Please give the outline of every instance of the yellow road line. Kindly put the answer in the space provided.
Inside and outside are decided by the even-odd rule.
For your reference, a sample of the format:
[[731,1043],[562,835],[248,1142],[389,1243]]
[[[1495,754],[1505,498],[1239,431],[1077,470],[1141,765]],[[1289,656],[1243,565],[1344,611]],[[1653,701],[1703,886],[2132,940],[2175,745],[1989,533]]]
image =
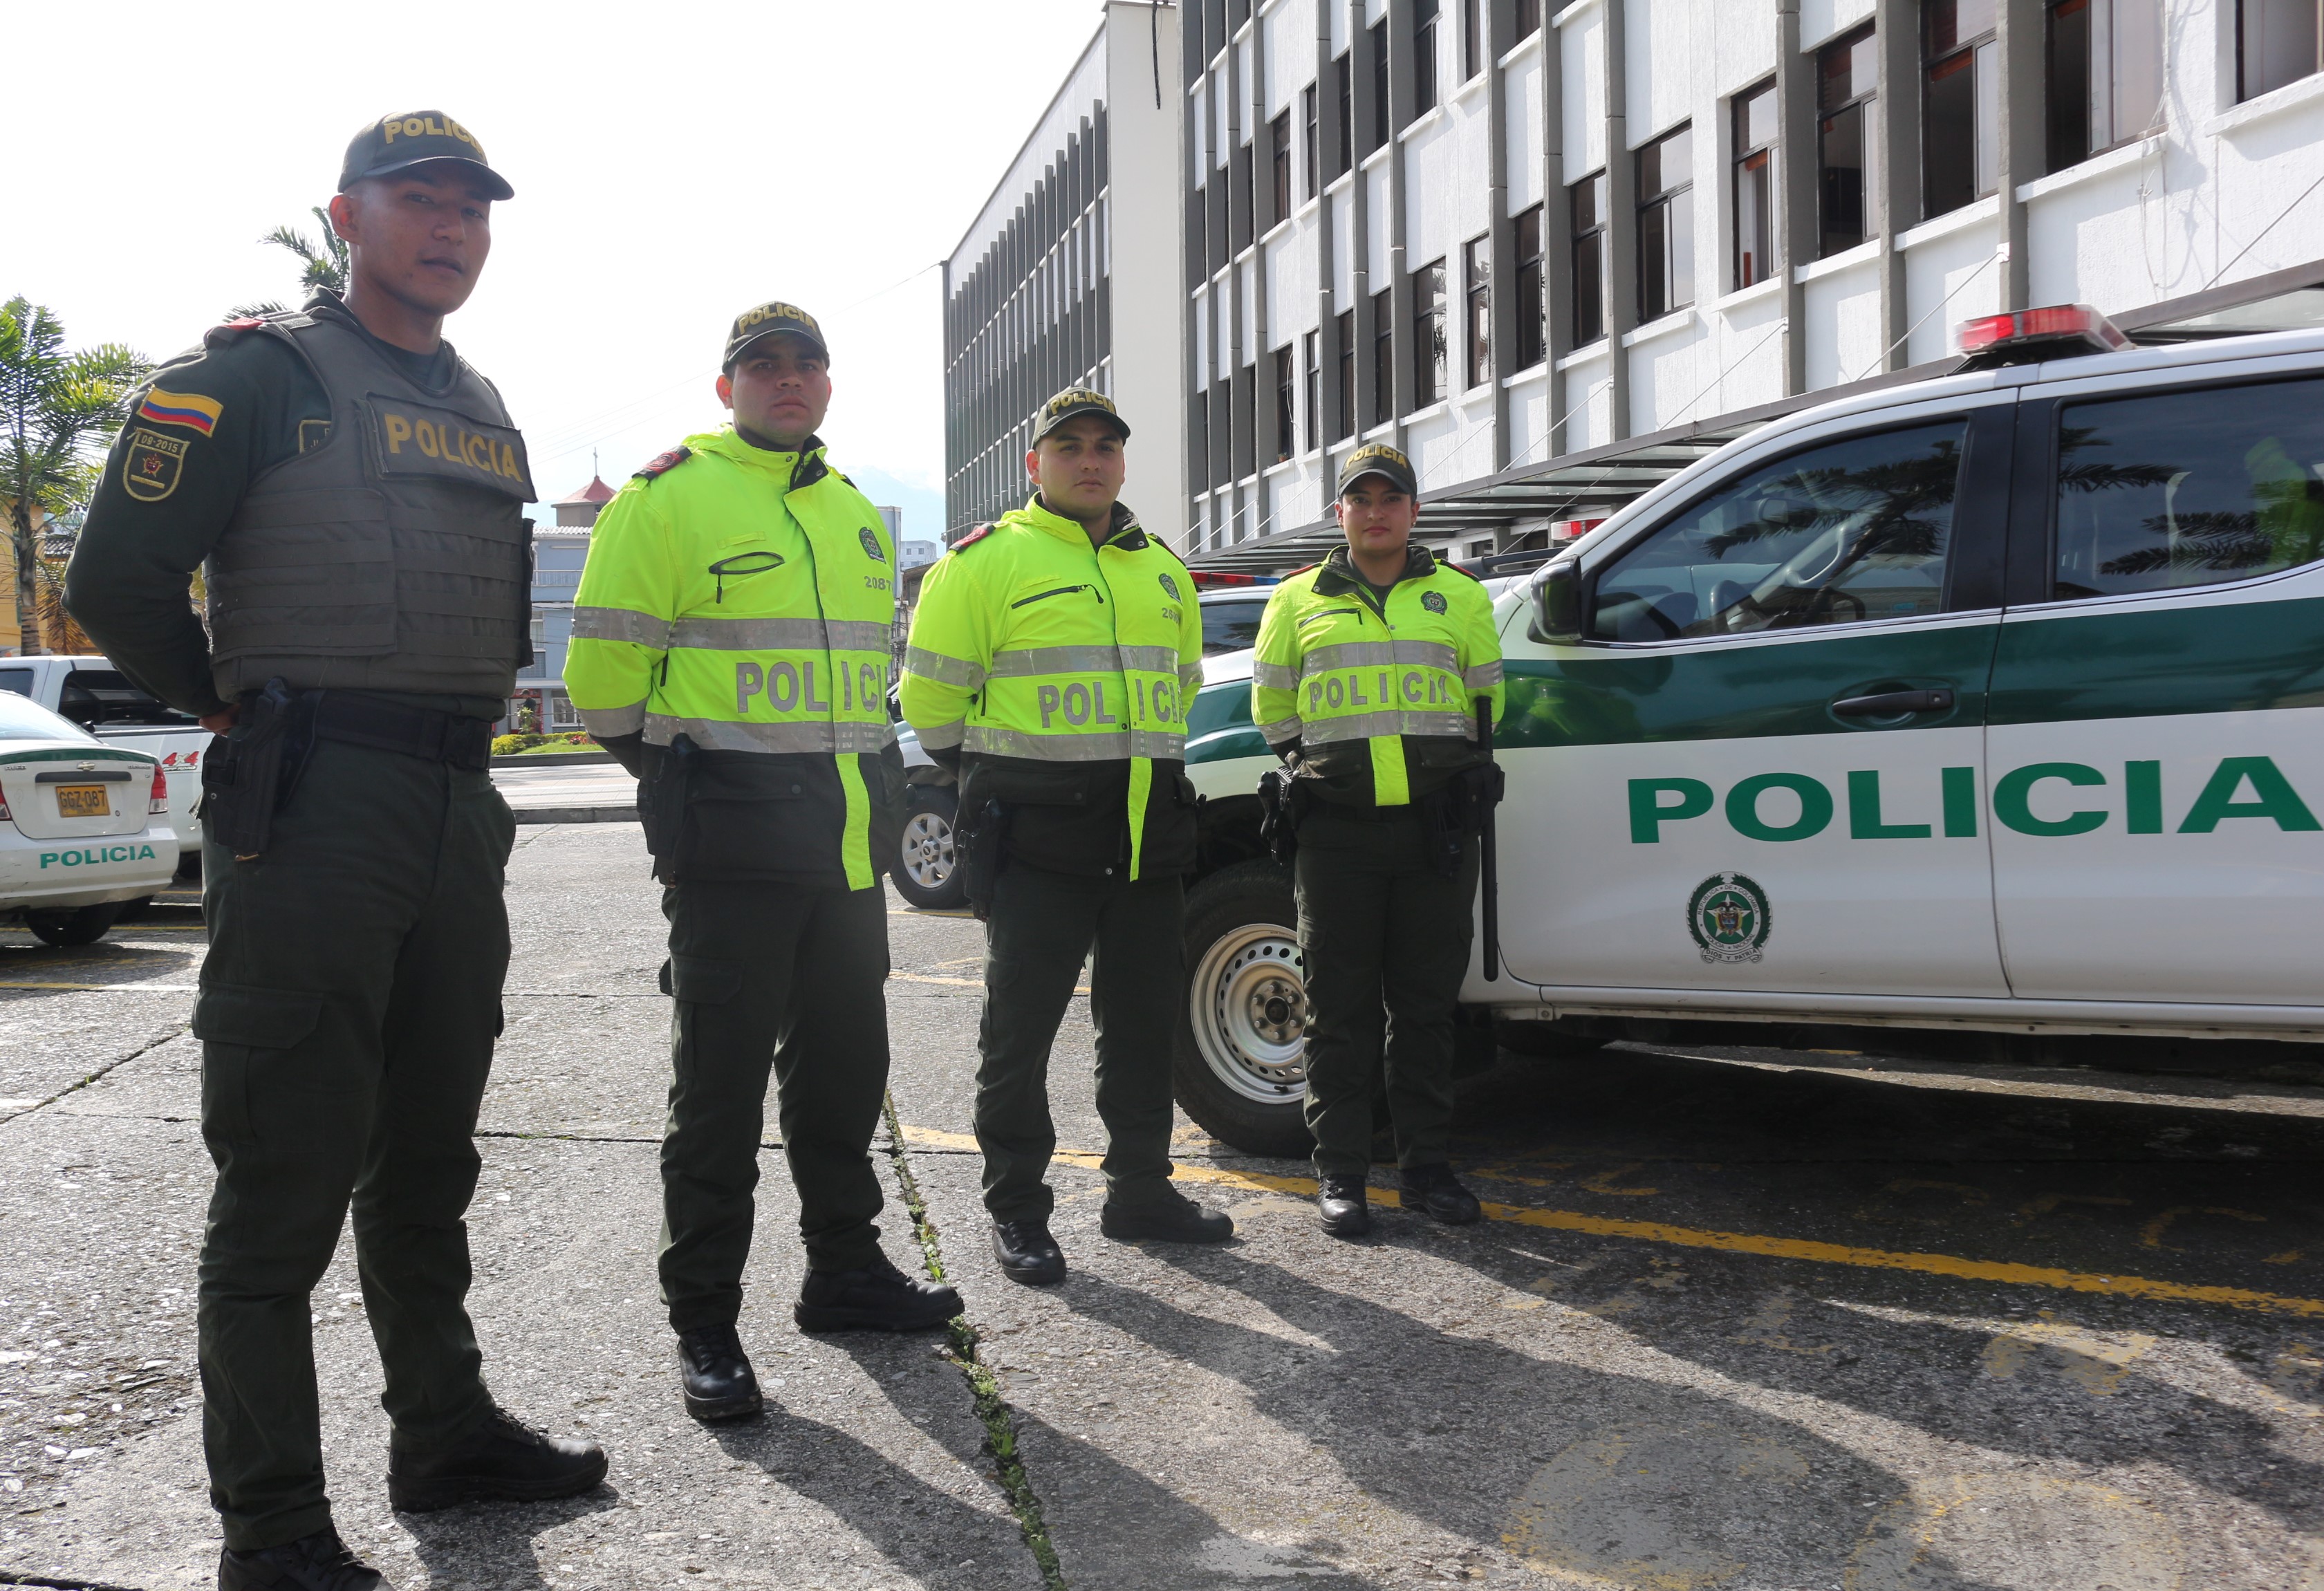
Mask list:
[[[1962,1280],[2046,1287],[2062,1291],[2172,1301],[2208,1303],[2310,1318],[2324,1317],[2324,1301],[2242,1288],[2181,1283],[2135,1276],[2096,1274],[1936,1254],[1880,1250],[1815,1240],[1709,1230],[1541,1208],[1485,1202],[1486,1219],[1502,1222],[1680,1246],[1868,1268],[1904,1271]],[[1275,1176],[1180,1163],[1174,1173],[1178,1179],[1312,1197],[1318,1186],[1313,1178]],[[936,1147],[975,1149],[973,1136],[907,1127],[907,1139]],[[1060,1150],[1054,1158],[1093,1170],[1102,1163],[1098,1155]],[[1401,1206],[1396,1191],[1372,1188],[1370,1196],[1379,1203]]]

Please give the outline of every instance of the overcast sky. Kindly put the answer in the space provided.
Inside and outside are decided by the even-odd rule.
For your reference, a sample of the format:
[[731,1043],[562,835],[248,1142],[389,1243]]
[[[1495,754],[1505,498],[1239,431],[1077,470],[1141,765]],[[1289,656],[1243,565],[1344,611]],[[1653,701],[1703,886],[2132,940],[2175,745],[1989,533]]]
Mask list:
[[257,238],[328,199],[352,133],[389,110],[443,109],[476,135],[517,196],[495,207],[490,264],[447,335],[502,391],[529,440],[537,490],[552,501],[588,480],[593,446],[609,482],[724,415],[711,389],[727,323],[744,307],[781,297],[816,314],[832,342],[835,398],[825,434],[835,461],[877,501],[904,505],[907,536],[931,539],[941,530],[940,262],[964,232],[1101,19],[1097,0],[988,0],[983,4],[724,4],[524,6],[489,1],[402,7],[226,4],[196,6],[26,5],[8,25],[13,201],[0,240],[0,299],[20,293],[58,312],[72,345],[117,340],[157,359],[185,348],[235,303],[294,296],[295,260]]

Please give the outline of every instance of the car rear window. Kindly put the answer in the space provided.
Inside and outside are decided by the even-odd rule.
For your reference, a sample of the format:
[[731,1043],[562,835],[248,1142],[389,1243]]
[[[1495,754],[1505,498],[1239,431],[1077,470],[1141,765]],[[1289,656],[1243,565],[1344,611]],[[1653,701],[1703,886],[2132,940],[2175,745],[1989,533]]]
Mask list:
[[0,690],[0,740],[54,740],[94,741],[94,737],[70,722],[10,690]]
[[2324,380],[2251,384],[2066,405],[2060,413],[2054,599],[2064,600],[2161,592],[2254,577],[2312,563],[2324,554]]

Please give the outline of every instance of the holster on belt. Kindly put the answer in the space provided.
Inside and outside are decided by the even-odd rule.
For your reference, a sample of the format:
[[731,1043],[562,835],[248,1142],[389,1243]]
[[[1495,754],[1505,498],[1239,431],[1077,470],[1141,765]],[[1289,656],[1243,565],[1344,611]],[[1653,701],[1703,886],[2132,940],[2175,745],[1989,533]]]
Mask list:
[[1010,808],[995,798],[964,816],[957,841],[966,898],[977,921],[988,921],[996,883],[1004,865]]
[[1259,793],[1262,806],[1260,835],[1264,846],[1278,866],[1292,867],[1297,851],[1296,832],[1312,799],[1308,783],[1298,778],[1291,768],[1286,768],[1266,771],[1259,779]]
[[639,786],[639,810],[648,850],[654,861],[653,877],[669,884],[678,880],[684,859],[688,788],[696,749],[688,735],[677,734],[659,758],[651,758]]
[[311,694],[292,694],[282,679],[277,678],[241,698],[236,723],[228,734],[217,737],[203,759],[201,780],[204,792],[199,814],[207,834],[215,838],[238,860],[253,860],[266,850],[273,817],[288,805],[312,745],[314,708]]
[[1444,877],[1458,876],[1469,837],[1487,833],[1505,787],[1505,774],[1497,763],[1482,763],[1462,770],[1450,782],[1422,800],[1421,805],[1427,813],[1437,869]]

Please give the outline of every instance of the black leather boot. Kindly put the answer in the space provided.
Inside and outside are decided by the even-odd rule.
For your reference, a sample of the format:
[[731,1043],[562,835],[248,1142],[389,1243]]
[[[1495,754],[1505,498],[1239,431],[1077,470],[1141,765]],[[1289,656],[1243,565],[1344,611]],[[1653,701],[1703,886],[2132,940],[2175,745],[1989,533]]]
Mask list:
[[1166,1187],[1161,1196],[1124,1206],[1110,1198],[1101,1209],[1101,1230],[1109,1237],[1122,1241],[1143,1239],[1213,1245],[1231,1239],[1234,1232],[1232,1219],[1222,1212],[1212,1210]]
[[882,1255],[872,1266],[844,1272],[809,1271],[794,1312],[797,1324],[803,1332],[825,1332],[851,1329],[920,1330],[939,1327],[964,1311],[961,1298],[952,1287],[905,1275]]
[[1439,1163],[1430,1165],[1409,1168],[1400,1173],[1400,1191],[1404,1209],[1423,1213],[1444,1224],[1470,1224],[1481,1219],[1481,1204],[1458,1180],[1448,1163]]
[[221,1551],[217,1583],[220,1591],[394,1591],[383,1574],[365,1563],[343,1543],[334,1528],[329,1527],[289,1543],[262,1550]]
[[429,1512],[476,1501],[542,1501],[585,1493],[602,1484],[607,1470],[606,1455],[596,1443],[548,1437],[495,1407],[482,1423],[464,1438],[439,1450],[416,1451],[392,1443],[388,1479],[391,1507],[401,1513]]
[[677,1347],[682,1394],[687,1412],[699,1422],[716,1423],[751,1419],[761,1413],[764,1404],[755,1374],[733,1324],[697,1326],[678,1334]]
[[1360,1177],[1325,1177],[1319,1183],[1317,1202],[1323,1231],[1335,1237],[1351,1237],[1365,1235],[1371,1229],[1365,1180]]
[[1030,1219],[991,1224],[991,1247],[1001,1272],[1014,1281],[1033,1285],[1048,1285],[1062,1283],[1066,1274],[1066,1260],[1043,1219]]

